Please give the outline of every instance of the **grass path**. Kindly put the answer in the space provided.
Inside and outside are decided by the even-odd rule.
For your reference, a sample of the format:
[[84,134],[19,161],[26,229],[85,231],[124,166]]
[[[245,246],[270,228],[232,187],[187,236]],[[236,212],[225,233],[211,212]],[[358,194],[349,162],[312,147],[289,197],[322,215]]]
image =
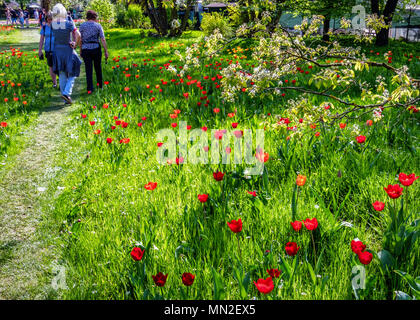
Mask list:
[[[51,281],[48,275],[50,273],[53,248],[47,246],[38,228],[40,222],[46,218],[42,212],[40,204],[42,200],[52,201],[46,193],[49,184],[60,170],[58,164],[53,163],[54,158],[62,145],[61,141],[66,138],[63,133],[71,111],[78,107],[76,103],[71,106],[65,106],[60,97],[58,89],[50,101],[50,105],[41,110],[38,118],[32,126],[26,130],[24,138],[26,144],[21,153],[4,161],[0,167],[0,299],[42,299],[50,297],[51,291]],[[19,46],[26,50],[36,48],[39,39],[38,30],[30,29],[21,31]],[[76,81],[72,96],[75,101],[84,87],[84,69]]]

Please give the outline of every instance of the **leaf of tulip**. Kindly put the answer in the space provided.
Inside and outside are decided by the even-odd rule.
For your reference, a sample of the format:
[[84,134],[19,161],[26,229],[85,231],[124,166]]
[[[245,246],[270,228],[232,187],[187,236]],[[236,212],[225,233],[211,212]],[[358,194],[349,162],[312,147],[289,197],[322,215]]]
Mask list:
[[420,298],[420,284],[419,277],[416,278],[418,279],[415,279],[409,274],[403,271],[399,270],[394,270],[395,274],[396,273],[400,276],[405,280],[406,280],[412,290],[413,290],[414,294],[417,299]]
[[382,151],[378,152],[378,153],[372,162],[370,163],[369,168],[369,169],[373,169],[372,168],[376,162],[379,158],[380,154],[381,156]]
[[234,268],[234,276],[238,282],[238,286],[239,285],[241,299],[246,299],[247,297],[247,287],[246,289],[244,285],[244,281],[245,275],[244,277],[243,271],[239,266],[238,268]]
[[296,256],[293,260],[292,272],[291,273],[288,283],[288,287],[290,287],[292,285],[293,281],[292,282],[295,273],[296,273],[297,268],[298,264],[298,259]]
[[292,221],[294,221],[296,220],[297,208],[297,204],[296,200],[297,192],[298,187],[297,184],[295,184],[292,196],[292,202],[291,206],[292,212]]
[[224,300],[225,298],[225,290],[222,278],[221,277],[216,271],[213,267],[212,269],[213,278],[214,288],[213,299],[216,300]]
[[316,285],[316,276],[313,269],[312,265],[308,262],[307,263],[307,267],[309,272],[314,286]]
[[317,258],[317,263],[315,267],[315,270],[314,270],[316,274],[318,274],[320,270],[321,266],[322,257],[324,252],[325,252],[325,247],[323,247],[320,254],[319,255],[318,260]]
[[395,259],[394,258],[390,252],[384,249],[379,252],[378,251],[378,256],[381,262],[382,269],[385,271],[389,271],[393,267],[395,263]]
[[290,266],[285,259],[284,260],[281,256],[279,257],[280,261],[281,270],[285,272],[286,273],[288,278],[290,278],[291,274],[291,268]]
[[336,216],[338,216],[344,206],[344,205],[348,199],[352,191],[351,187],[349,191],[347,194],[344,199],[341,203],[341,204],[335,213]]
[[263,189],[264,189],[266,193],[268,193],[269,187],[269,183],[267,167],[265,166],[264,165],[263,174]]
[[412,300],[412,297],[410,296],[406,293],[402,291],[398,291],[394,292],[396,293],[396,300]]

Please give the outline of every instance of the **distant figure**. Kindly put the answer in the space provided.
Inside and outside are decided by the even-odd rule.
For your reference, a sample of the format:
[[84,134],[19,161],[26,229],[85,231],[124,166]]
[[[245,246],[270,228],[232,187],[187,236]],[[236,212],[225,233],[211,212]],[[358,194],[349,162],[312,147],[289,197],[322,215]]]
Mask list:
[[53,87],[56,88],[57,86],[57,77],[53,70],[53,59],[54,43],[54,39],[51,26],[52,20],[52,14],[48,13],[46,17],[46,24],[41,27],[40,35],[42,36],[40,38],[38,54],[41,60],[43,57],[42,49],[44,46],[45,56],[46,60],[49,67],[49,72],[53,83]]
[[195,24],[195,29],[199,30],[201,25],[202,18],[202,14],[204,11],[203,5],[201,0],[198,0],[196,4],[192,10],[190,12],[190,19],[194,24],[194,20],[196,21]]
[[[59,75],[59,80],[62,97],[66,104],[72,104],[71,96],[75,79],[80,75],[80,67],[82,62],[74,49],[76,46],[80,39],[80,34],[73,21],[69,21],[66,9],[62,4],[56,4],[53,8],[53,13],[52,30],[54,38],[53,65],[53,72]],[[70,40],[72,36],[73,41]]]
[[27,28],[29,28],[29,12],[26,8],[23,12],[24,16],[25,23]]
[[87,92],[93,92],[93,65],[95,69],[96,78],[99,88],[103,87],[102,77],[101,60],[102,54],[100,42],[104,46],[105,59],[108,59],[109,55],[103,29],[101,25],[95,21],[98,15],[94,10],[88,10],[86,16],[87,21],[80,25],[79,29],[81,36],[81,55],[85,63],[87,86]]
[[38,9],[35,9],[34,14],[34,19],[39,22],[39,13]]
[[11,15],[10,9],[8,8],[6,8],[6,25],[12,24]]
[[46,22],[46,13],[45,9],[42,9],[42,13],[40,15],[40,24],[41,26],[45,24]]
[[22,9],[19,9],[19,23],[21,24],[21,28],[24,28],[24,14]]
[[12,25],[16,25],[17,23],[18,14],[15,10],[11,9],[11,13]]

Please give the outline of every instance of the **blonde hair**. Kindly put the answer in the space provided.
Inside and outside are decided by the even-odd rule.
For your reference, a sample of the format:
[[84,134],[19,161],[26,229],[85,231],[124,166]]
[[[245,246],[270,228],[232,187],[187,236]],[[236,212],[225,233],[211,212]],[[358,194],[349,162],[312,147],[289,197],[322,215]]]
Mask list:
[[62,20],[62,19],[66,20],[67,18],[67,11],[64,6],[60,3],[57,3],[52,9],[52,15],[54,20]]

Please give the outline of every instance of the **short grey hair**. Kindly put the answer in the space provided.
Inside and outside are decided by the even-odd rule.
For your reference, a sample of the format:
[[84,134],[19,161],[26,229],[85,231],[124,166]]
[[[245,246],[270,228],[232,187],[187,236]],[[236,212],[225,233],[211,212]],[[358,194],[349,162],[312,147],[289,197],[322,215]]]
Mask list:
[[59,3],[52,8],[52,13],[53,19],[58,20],[64,19],[65,21],[67,18],[67,11],[64,6],[63,4]]

